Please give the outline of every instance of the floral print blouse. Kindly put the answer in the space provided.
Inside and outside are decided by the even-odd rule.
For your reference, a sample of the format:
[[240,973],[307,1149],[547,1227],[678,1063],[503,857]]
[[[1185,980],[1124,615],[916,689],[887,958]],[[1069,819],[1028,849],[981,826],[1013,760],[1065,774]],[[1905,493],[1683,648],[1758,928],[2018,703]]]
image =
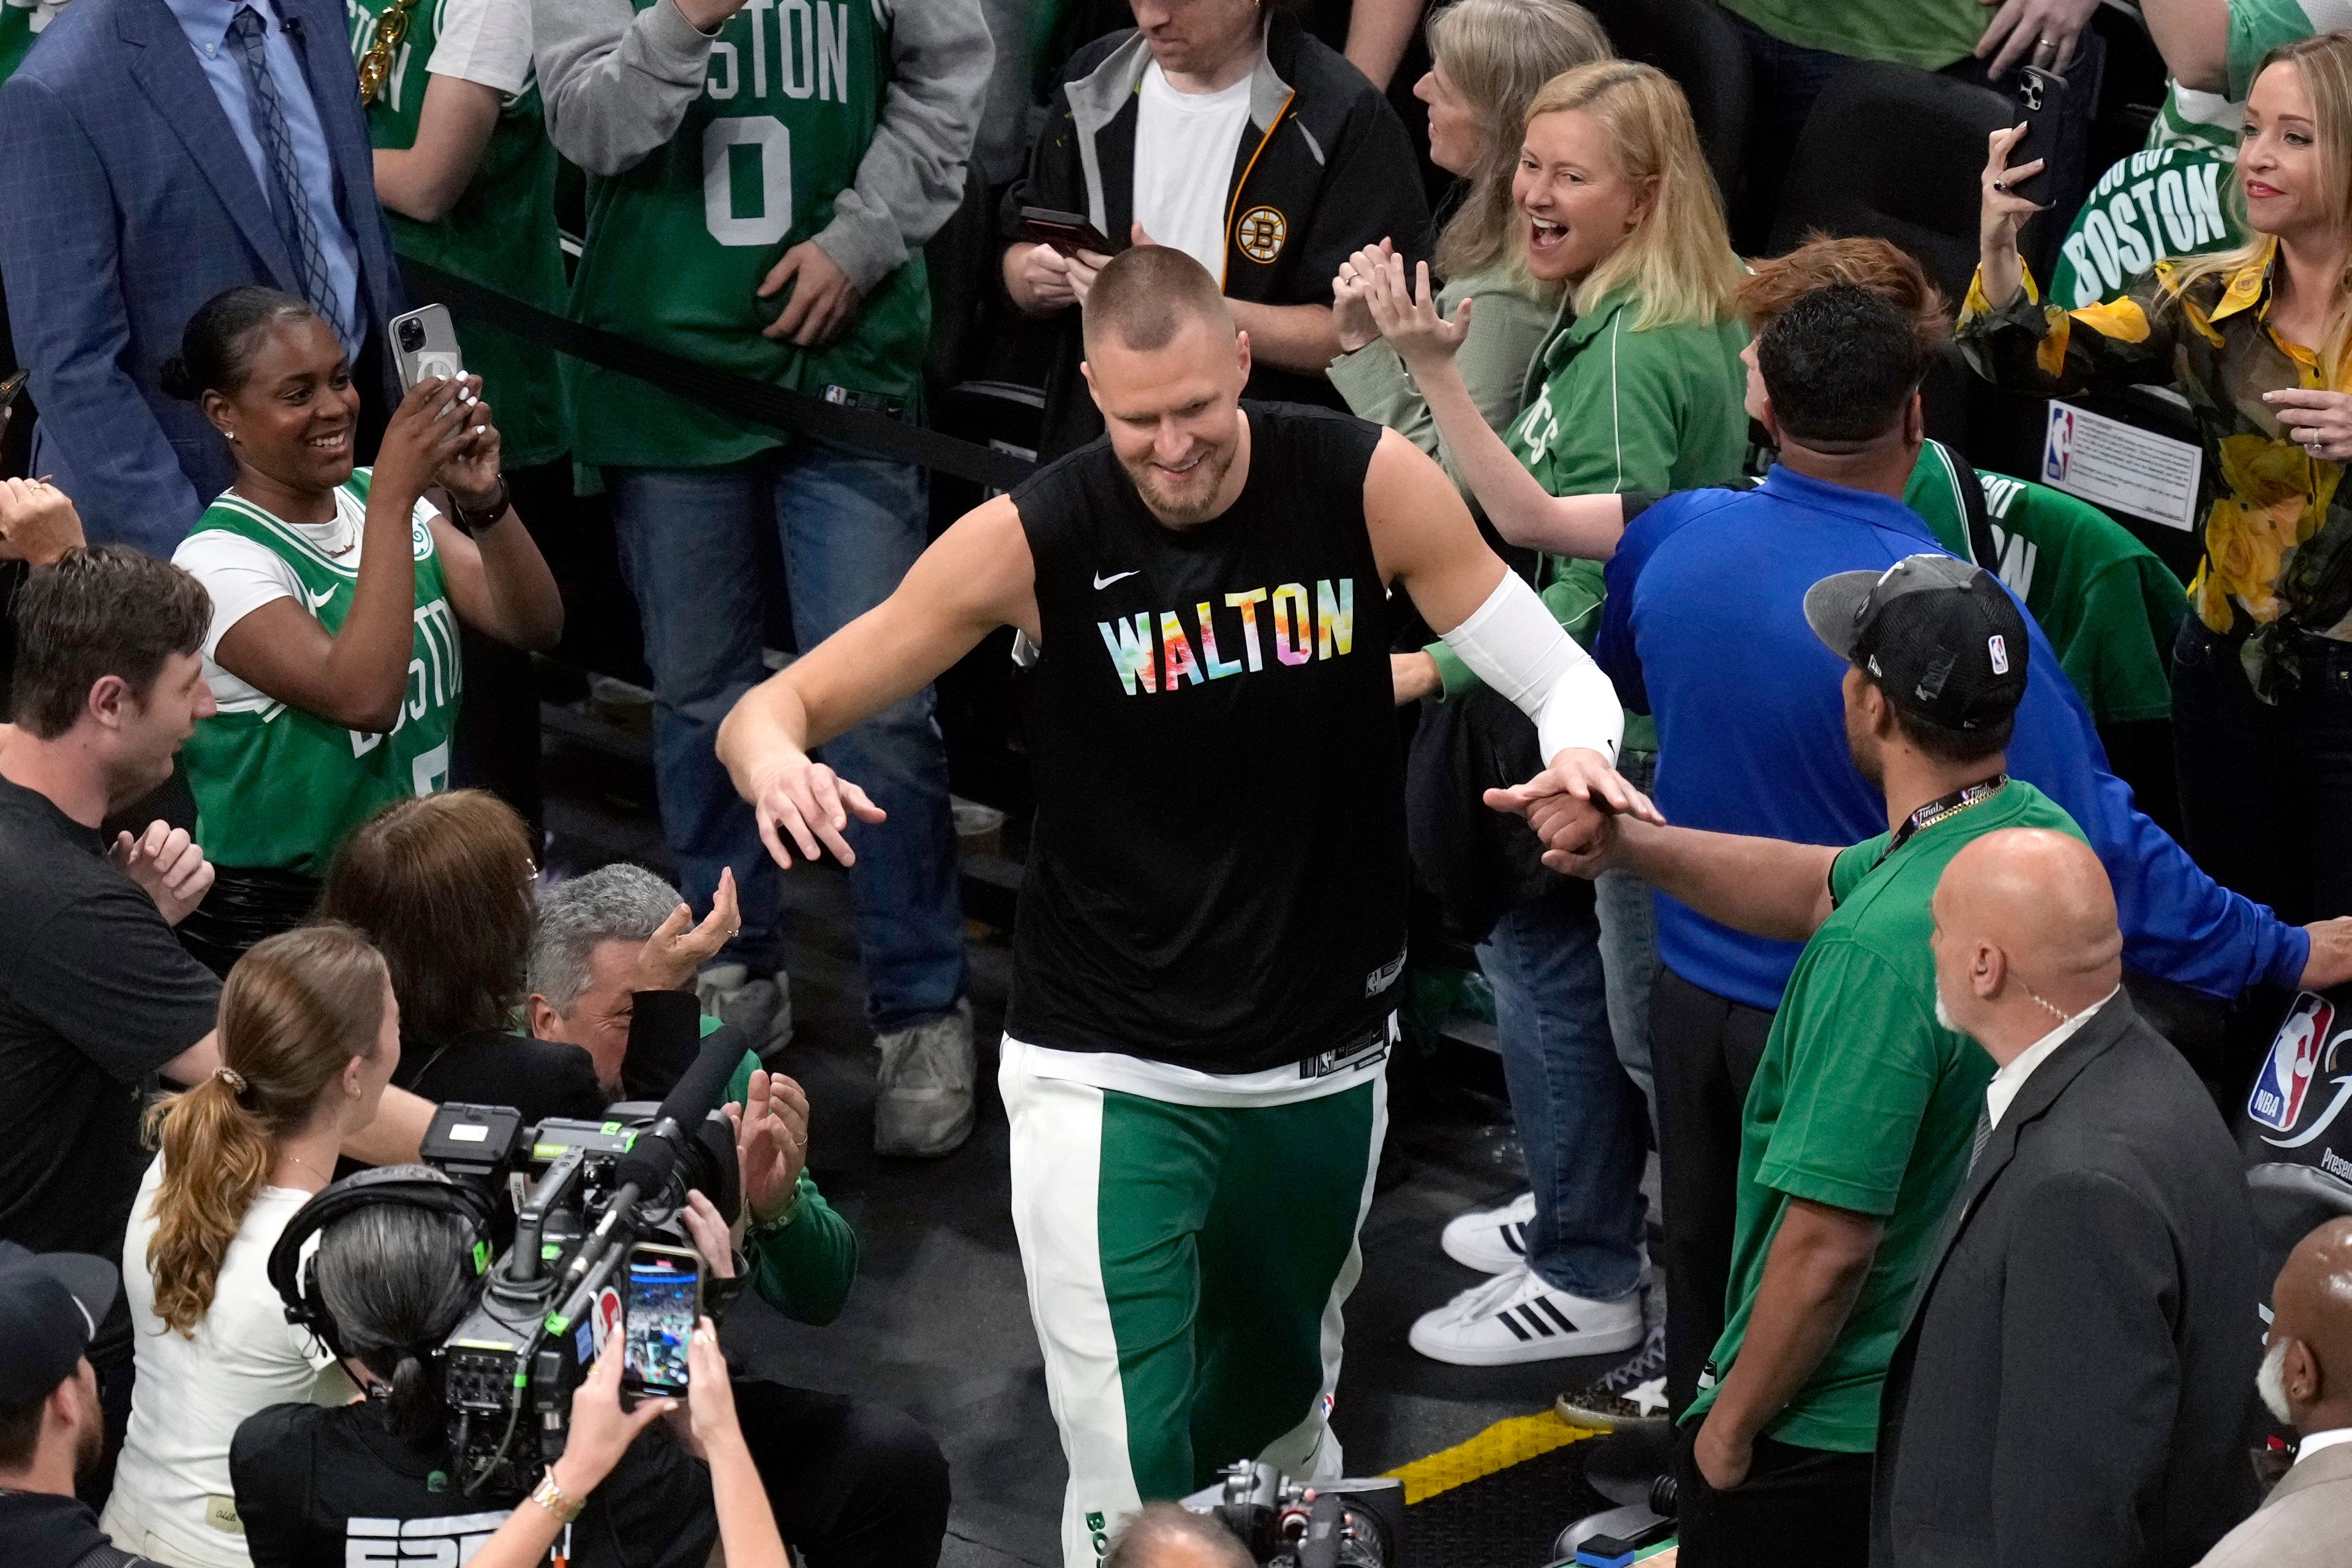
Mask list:
[[2251,626],[2242,659],[2257,695],[2273,703],[2297,672],[2289,653],[2297,632],[2352,640],[2352,495],[2337,498],[2344,464],[2313,458],[2288,437],[2263,394],[2288,387],[2352,392],[2352,372],[2329,385],[2312,350],[2285,339],[2269,324],[2275,242],[2270,240],[2246,267],[2173,290],[2174,262],[2160,259],[2118,300],[2069,311],[2043,302],[2031,276],[2010,303],[1995,310],[1973,279],[1958,321],[1958,342],[1974,369],[2001,387],[2042,395],[2074,395],[2128,384],[2168,384],[2188,399],[2202,437],[2200,501],[2205,510],[2204,560],[2188,593],[2202,623],[2216,633],[2229,633],[2242,616]]

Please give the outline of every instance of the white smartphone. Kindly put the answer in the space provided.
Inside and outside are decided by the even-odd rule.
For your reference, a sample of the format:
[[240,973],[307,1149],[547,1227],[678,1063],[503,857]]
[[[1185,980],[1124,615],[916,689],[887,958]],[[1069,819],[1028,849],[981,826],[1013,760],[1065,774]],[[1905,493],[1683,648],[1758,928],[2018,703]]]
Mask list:
[[454,380],[464,374],[462,356],[451,315],[445,305],[430,304],[395,318],[389,325],[397,372],[404,391],[413,390],[420,382],[438,377]]

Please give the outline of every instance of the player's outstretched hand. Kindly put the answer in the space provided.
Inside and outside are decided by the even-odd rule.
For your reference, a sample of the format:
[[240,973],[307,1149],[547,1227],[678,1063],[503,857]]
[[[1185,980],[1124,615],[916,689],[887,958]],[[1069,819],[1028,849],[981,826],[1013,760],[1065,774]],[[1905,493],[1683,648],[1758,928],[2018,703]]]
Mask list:
[[854,865],[856,858],[843,836],[850,816],[871,825],[885,821],[887,814],[856,785],[839,777],[829,766],[802,757],[777,769],[760,789],[753,803],[761,838],[779,866],[790,868],[794,860],[783,839],[787,834],[804,858],[814,863],[828,849],[844,866]]

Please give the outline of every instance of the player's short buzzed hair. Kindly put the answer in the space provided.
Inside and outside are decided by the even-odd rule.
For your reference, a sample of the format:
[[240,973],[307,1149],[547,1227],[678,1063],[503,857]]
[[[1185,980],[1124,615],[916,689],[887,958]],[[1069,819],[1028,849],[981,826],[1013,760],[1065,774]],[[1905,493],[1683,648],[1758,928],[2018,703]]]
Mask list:
[[1166,347],[1187,322],[1199,319],[1229,334],[1235,330],[1216,281],[1198,261],[1181,250],[1160,246],[1138,246],[1114,258],[1098,274],[1083,311],[1083,335],[1089,356],[1108,333],[1129,351],[1150,352]]

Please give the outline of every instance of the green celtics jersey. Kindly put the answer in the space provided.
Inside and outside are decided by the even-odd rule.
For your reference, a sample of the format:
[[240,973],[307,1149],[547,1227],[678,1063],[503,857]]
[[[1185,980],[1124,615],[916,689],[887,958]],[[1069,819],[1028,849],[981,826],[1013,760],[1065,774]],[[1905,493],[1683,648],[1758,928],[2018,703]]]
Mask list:
[[[451,210],[436,223],[418,222],[387,207],[385,212],[398,253],[554,313],[562,311],[567,285],[553,206],[558,159],[545,131],[538,86],[529,79],[504,103],[473,179]],[[459,316],[457,324],[467,369],[481,376],[500,432],[504,464],[509,470],[555,461],[570,449],[561,383],[553,353],[488,323]],[[367,111],[373,146],[403,151],[415,145],[434,51],[454,0],[412,0],[404,39],[394,48],[382,89]],[[381,16],[397,0],[345,0],[354,60],[363,57],[375,39]]]
[[[2169,654],[2174,635],[2189,607],[2186,591],[2171,570],[2123,526],[2087,501],[2040,484],[1979,470],[1978,478],[1998,560],[1976,562],[1995,574],[2021,598],[2050,640],[2067,676],[2099,724],[2165,719],[2171,711]],[[1925,442],[1903,501],[1927,522],[1943,545],[1963,558],[1973,558],[1957,469],[1960,458],[1938,442]]]
[[[415,564],[415,605],[407,689],[394,728],[387,734],[352,731],[278,702],[243,711],[224,710],[200,721],[181,754],[197,806],[199,838],[214,863],[238,868],[278,868],[319,878],[347,835],[384,804],[446,789],[462,682],[457,628],[433,535],[420,509],[410,535]],[[338,633],[350,612],[358,578],[356,568],[335,561],[287,524],[238,496],[225,493],[200,518],[193,533],[225,531],[259,544],[282,559],[300,583],[311,612],[330,634]],[[362,468],[337,493],[337,507],[355,531],[363,518],[372,471]]]
[[2236,246],[2243,237],[2242,213],[2233,196],[2234,150],[2167,148],[2137,152],[2108,168],[2073,219],[2053,268],[2049,298],[2070,310],[2119,298],[2133,281],[2160,258],[2207,253]]
[[[669,142],[622,174],[589,177],[587,237],[572,299],[574,318],[723,371],[821,396],[831,387],[910,404],[917,398],[930,323],[928,282],[919,251],[867,294],[845,338],[824,349],[804,351],[761,334],[783,309],[784,296],[761,300],[755,292],[786,249],[818,234],[831,220],[837,194],[849,186],[878,122],[888,83],[890,40],[887,0],[751,0],[724,25],[708,59],[703,89]],[[577,458],[593,464],[692,468],[737,462],[782,443],[778,431],[723,416],[616,373],[567,362]]]

